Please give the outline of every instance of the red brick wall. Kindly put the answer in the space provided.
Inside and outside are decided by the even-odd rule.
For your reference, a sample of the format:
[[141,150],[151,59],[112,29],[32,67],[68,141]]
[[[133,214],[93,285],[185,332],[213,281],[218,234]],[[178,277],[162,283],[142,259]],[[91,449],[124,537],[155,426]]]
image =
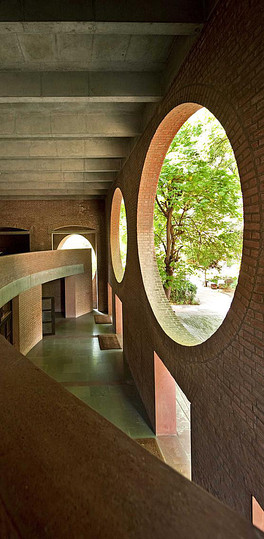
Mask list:
[[56,279],[56,280],[45,283],[42,286],[42,296],[45,297],[54,297],[55,299],[55,312],[62,312],[62,305],[61,288],[62,284],[61,283],[61,279]]
[[89,312],[93,311],[92,279],[92,265],[91,250],[83,250],[87,252],[86,253],[87,262],[86,267],[86,273],[77,275],[73,275],[65,278],[65,318],[78,317]]
[[12,303],[13,317],[13,339],[15,348],[23,354],[27,354],[42,338],[42,294],[41,285],[39,285],[20,294],[20,295],[13,299]]
[[105,217],[105,204],[103,200],[58,200],[20,201],[6,200],[0,202],[0,227],[14,227],[28,229],[30,232],[31,251],[40,250],[48,250],[52,248],[52,231],[58,227],[77,225],[91,228],[95,230],[97,234],[98,248],[98,278],[99,310],[107,310],[107,286],[106,275],[107,271]]
[[[157,107],[156,113],[138,142],[108,197],[107,214],[110,222],[111,198],[116,187],[120,187],[126,204],[128,225],[128,247],[127,268],[122,282],[118,284],[110,266],[109,279],[114,294],[118,294],[123,304],[124,334],[124,351],[151,420],[155,422],[153,356],[155,350],[192,403],[192,461],[193,479],[223,501],[250,517],[251,494],[264,506],[264,390],[264,301],[264,261],[262,248],[264,179],[264,81],[263,2],[246,0],[238,1],[224,0],[219,3],[214,15],[207,25],[165,98]],[[206,106],[224,126],[234,150],[240,172],[245,208],[244,250],[239,283],[232,309],[220,330],[206,342],[193,348],[179,345],[166,335],[157,322],[144,291],[137,247],[137,207],[139,187],[145,158],[152,138],[158,126],[170,110],[183,103],[196,103]]]

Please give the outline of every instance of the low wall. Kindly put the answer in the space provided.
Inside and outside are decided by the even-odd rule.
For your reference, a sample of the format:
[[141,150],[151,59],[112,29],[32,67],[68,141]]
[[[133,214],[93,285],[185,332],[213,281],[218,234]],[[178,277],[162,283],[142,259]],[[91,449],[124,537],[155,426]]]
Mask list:
[[76,317],[89,312],[93,309],[92,287],[92,272],[91,249],[82,250],[51,251],[17,254],[0,258],[0,307],[12,299],[13,321],[13,342],[16,349],[25,354],[42,339],[42,284],[51,282],[63,278],[70,280],[71,286],[65,286],[65,305],[71,305],[71,310],[66,312],[66,317]]
[[164,464],[45,374],[0,337],[0,407],[1,411],[0,432],[0,537],[53,538],[106,537],[125,538],[160,538],[165,534],[168,539],[177,537],[195,539],[256,539],[264,536],[256,528],[197,486]]
[[15,348],[23,354],[27,354],[43,337],[42,330],[42,292],[41,285],[37,285],[37,286],[23,292],[12,300],[12,312],[13,318],[12,322],[13,326],[13,343]]
[[91,252],[89,249],[85,250],[43,251],[26,253],[6,256],[0,258],[0,307],[21,293],[35,286],[60,278],[85,273],[89,274],[88,279],[91,279]]

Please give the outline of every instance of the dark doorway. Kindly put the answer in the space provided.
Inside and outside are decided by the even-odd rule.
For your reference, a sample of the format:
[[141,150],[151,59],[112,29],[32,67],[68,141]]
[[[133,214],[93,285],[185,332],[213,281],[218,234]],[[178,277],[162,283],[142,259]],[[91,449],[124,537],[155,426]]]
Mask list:
[[2,227],[4,228],[0,228],[0,256],[28,252],[30,251],[30,235],[28,231],[21,229],[8,228]]
[[12,302],[10,301],[1,308],[0,309],[0,335],[4,336],[6,340],[12,344],[13,343],[12,318]]

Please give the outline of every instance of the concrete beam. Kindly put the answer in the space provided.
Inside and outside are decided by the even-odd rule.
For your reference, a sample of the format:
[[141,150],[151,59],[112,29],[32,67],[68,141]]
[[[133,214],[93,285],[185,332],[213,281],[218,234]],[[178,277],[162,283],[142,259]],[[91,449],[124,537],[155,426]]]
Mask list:
[[96,159],[82,158],[68,159],[64,158],[42,159],[40,158],[36,159],[32,158],[28,159],[11,159],[0,159],[0,173],[5,174],[12,173],[12,178],[15,173],[20,173],[27,172],[27,178],[29,173],[33,172],[34,174],[42,172],[90,172],[113,172],[121,170],[122,160],[113,158],[106,159],[102,158]]
[[106,195],[108,191],[107,189],[91,189],[76,190],[68,188],[69,189],[35,189],[37,190],[29,189],[22,189],[16,190],[12,189],[10,194],[9,190],[1,191],[0,199],[4,197],[10,198],[10,195],[13,197],[17,196],[22,197],[22,196],[26,197],[34,195],[46,196],[50,195],[50,196],[54,195],[58,196],[69,195],[75,195],[81,197],[84,195],[92,196],[90,195]]
[[29,139],[20,140],[8,139],[10,140],[0,139],[0,159],[7,158],[27,158],[31,157],[66,158],[88,158],[111,158],[113,157],[122,158],[127,156],[130,148],[129,139],[123,138],[107,138],[73,139],[42,140],[27,140]]
[[63,22],[0,22],[0,34],[9,34],[13,33],[18,34],[63,34],[61,33],[70,34],[107,35],[121,34],[124,35],[191,35],[200,31],[203,23],[189,22],[158,22],[154,23],[146,22],[101,22],[97,21],[91,22]]
[[60,113],[44,111],[39,112],[33,111],[22,112],[17,109],[13,110],[11,105],[8,111],[0,111],[0,136],[7,138],[53,138],[57,136],[62,137],[98,137],[102,136],[107,137],[133,137],[138,136],[141,132],[141,117],[134,113],[113,113],[109,112],[107,115],[100,113],[86,113],[88,114],[69,112]]
[[37,169],[36,172],[25,172],[4,173],[0,172],[0,190],[4,189],[4,185],[18,186],[27,184],[32,187],[37,185],[44,186],[52,183],[59,184],[70,183],[77,185],[83,183],[87,185],[93,184],[94,182],[101,183],[104,185],[108,184],[108,187],[115,179],[115,174],[110,172],[95,173],[77,172],[72,173],[68,172],[59,172],[55,173],[39,172]]
[[88,72],[80,71],[78,72],[62,71],[60,72],[1,72],[0,83],[0,103],[4,103],[73,102],[155,102],[160,100],[162,96],[160,77],[159,73],[125,72]]
[[152,0],[152,2],[143,2],[140,0],[129,0],[121,3],[114,0],[91,0],[79,1],[65,0],[62,2],[54,2],[54,0],[39,0],[35,2],[28,0],[13,0],[12,2],[2,1],[0,5],[0,21],[21,21],[22,23],[36,21],[76,21],[85,22],[90,21],[91,25],[99,21],[107,21],[126,22],[130,21],[134,23],[147,22],[156,23],[169,22],[201,22],[203,19],[203,2],[195,0],[167,0],[165,9],[163,0]]
[[14,195],[12,194],[4,195],[0,195],[0,200],[59,200],[63,199],[72,200],[92,200],[105,199],[106,194],[87,195],[85,194],[80,195],[66,194],[62,193],[58,195],[50,194],[52,195],[40,194],[39,193],[34,195],[30,194],[18,194]]
[[32,192],[40,190],[40,191],[47,190],[65,191],[67,192],[72,191],[77,193],[86,192],[90,192],[94,190],[108,190],[112,183],[113,182],[106,182],[102,181],[96,182],[74,182],[58,181],[58,182],[47,179],[43,183],[35,182],[8,182],[0,182],[0,194],[12,191],[16,192],[16,191],[20,190],[22,191],[29,190]]

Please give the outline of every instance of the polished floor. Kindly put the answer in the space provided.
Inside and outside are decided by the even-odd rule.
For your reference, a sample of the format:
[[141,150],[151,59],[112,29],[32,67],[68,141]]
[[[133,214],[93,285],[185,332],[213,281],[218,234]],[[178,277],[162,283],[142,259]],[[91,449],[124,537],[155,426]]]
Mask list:
[[[56,319],[56,335],[44,337],[28,354],[30,360],[77,397],[86,403],[132,438],[139,439],[155,438],[142,403],[128,368],[124,362],[122,350],[100,350],[97,334],[112,333],[112,324],[94,324],[94,316],[95,312],[75,319],[66,319],[59,315]],[[190,421],[188,403],[178,387],[177,390],[177,435],[173,436],[156,437],[157,443],[166,463],[190,478]]]

